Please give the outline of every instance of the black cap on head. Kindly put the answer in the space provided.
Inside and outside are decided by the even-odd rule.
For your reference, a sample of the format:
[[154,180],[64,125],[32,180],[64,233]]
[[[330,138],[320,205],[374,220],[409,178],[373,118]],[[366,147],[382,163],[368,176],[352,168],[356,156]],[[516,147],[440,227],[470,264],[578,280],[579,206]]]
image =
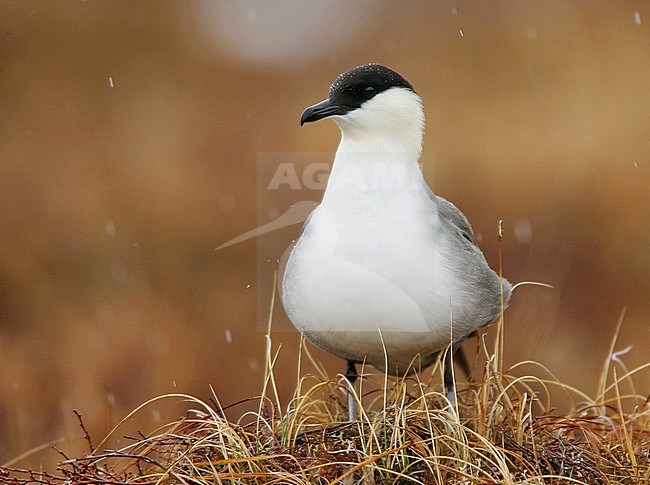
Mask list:
[[396,72],[384,66],[376,64],[367,64],[350,69],[339,75],[330,88],[328,99],[306,109],[301,116],[301,125],[307,122],[316,121],[323,118],[335,115],[343,115],[360,107],[365,102],[380,93],[394,87],[404,88],[413,91],[412,85]]
[[358,107],[366,100],[381,92],[393,87],[401,87],[413,91],[411,84],[407,81],[398,73],[384,66],[376,64],[368,64],[353,68],[339,75],[330,88],[329,97],[342,105]]

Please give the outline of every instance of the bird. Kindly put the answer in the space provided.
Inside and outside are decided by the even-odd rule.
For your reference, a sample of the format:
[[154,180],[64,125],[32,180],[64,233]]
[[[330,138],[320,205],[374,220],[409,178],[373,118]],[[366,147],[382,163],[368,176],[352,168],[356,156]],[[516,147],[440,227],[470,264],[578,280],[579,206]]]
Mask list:
[[433,364],[439,356],[445,355],[444,386],[451,403],[455,398],[452,355],[464,340],[478,329],[495,321],[508,304],[513,286],[488,265],[466,216],[452,203],[434,193],[426,182],[419,164],[422,149],[425,120],[422,100],[409,82],[394,70],[379,64],[365,64],[342,72],[331,85],[326,99],[305,109],[300,118],[300,125],[330,118],[339,126],[341,138],[321,202],[309,215],[289,255],[281,282],[282,303],[291,322],[306,339],[318,347],[347,361],[345,376],[348,381],[348,416],[351,422],[357,418],[356,402],[351,391],[358,376],[356,364],[368,364],[389,375],[402,376]]

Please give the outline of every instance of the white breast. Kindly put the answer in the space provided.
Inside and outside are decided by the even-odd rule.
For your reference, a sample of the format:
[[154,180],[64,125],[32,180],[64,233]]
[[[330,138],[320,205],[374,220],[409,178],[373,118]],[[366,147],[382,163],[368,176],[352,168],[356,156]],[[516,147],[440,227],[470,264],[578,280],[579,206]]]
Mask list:
[[[322,348],[345,359],[363,361],[384,369],[386,356],[401,368],[407,366],[416,354],[427,355],[445,348],[452,339],[452,315],[466,313],[469,289],[449,256],[450,235],[441,231],[436,207],[424,185],[425,181],[416,163],[404,163],[402,157],[356,154],[338,155],[322,204],[316,209],[290,256],[283,280],[283,303],[292,322],[311,341]],[[463,330],[454,317],[455,334]]]

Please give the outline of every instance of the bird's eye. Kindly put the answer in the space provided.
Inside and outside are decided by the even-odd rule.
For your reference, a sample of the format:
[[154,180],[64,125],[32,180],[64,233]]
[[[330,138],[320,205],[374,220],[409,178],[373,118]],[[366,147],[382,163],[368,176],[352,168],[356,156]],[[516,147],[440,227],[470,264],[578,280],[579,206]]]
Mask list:
[[363,96],[367,99],[370,99],[376,95],[376,88],[372,87],[373,86],[369,86],[365,88],[364,88],[362,92]]

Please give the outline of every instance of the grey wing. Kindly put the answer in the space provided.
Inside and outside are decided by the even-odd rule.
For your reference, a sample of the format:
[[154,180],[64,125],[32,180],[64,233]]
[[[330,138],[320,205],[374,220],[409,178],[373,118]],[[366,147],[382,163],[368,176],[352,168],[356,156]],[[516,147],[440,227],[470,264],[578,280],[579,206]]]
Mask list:
[[434,201],[438,208],[440,217],[444,220],[450,223],[453,227],[459,231],[461,236],[475,246],[478,246],[471,226],[464,214],[452,203],[441,197],[434,194],[431,194]]
[[482,326],[490,323],[499,315],[501,310],[499,291],[503,291],[504,304],[507,306],[513,286],[504,278],[500,278],[488,265],[477,243],[471,226],[464,214],[452,203],[441,197],[430,192],[431,198],[438,208],[440,218],[445,223],[466,242],[468,250],[476,255],[479,259],[472,259],[483,271],[476,284],[485,291],[482,307],[486,312],[479,320]]

